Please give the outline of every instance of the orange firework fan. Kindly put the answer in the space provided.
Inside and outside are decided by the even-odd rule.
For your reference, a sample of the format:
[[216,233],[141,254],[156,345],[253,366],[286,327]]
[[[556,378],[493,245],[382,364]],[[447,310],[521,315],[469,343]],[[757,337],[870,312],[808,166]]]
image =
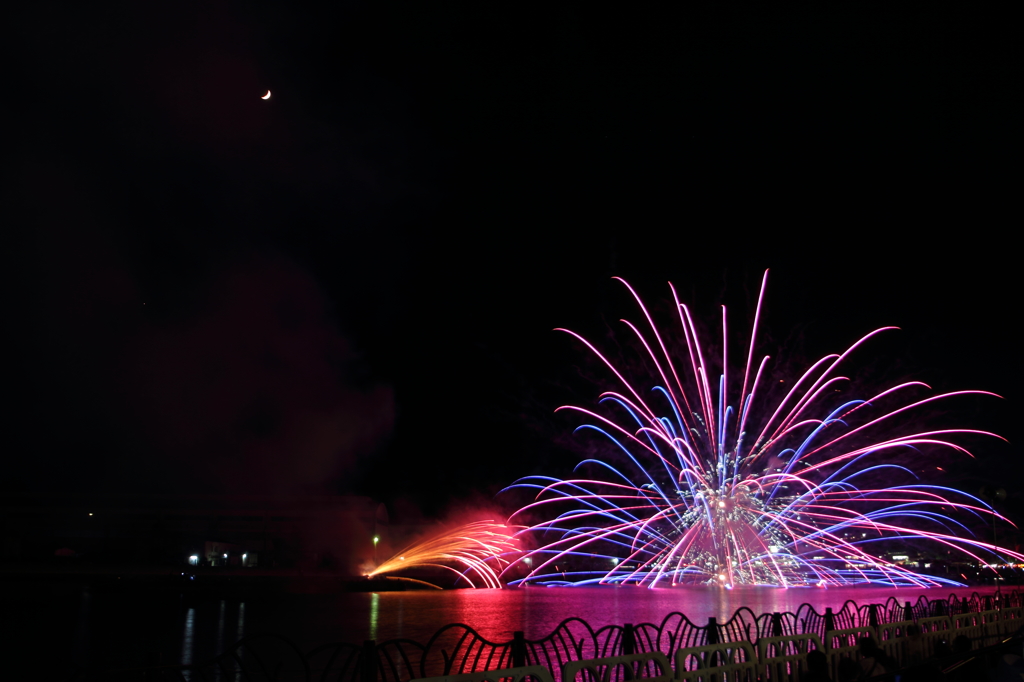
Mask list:
[[431,568],[451,571],[458,576],[456,585],[463,580],[473,587],[501,588],[500,573],[509,562],[506,555],[518,551],[510,535],[510,527],[493,521],[481,521],[465,524],[412,544],[385,561],[368,575],[369,578],[386,577],[437,586],[420,580],[387,575],[422,568]]

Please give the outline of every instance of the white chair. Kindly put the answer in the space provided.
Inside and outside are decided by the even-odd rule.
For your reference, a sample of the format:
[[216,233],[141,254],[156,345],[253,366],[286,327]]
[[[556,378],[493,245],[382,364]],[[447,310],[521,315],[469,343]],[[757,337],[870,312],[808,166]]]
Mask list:
[[537,665],[514,668],[451,675],[423,678],[419,678],[410,682],[500,682],[504,679],[508,682],[524,682],[531,678],[535,682],[554,682],[551,673],[546,667]]
[[676,667],[675,682],[755,682],[757,678],[757,659],[752,645],[748,642],[732,642],[692,647],[678,650],[675,655]]
[[[633,680],[645,682],[671,682],[673,674],[668,657],[662,652],[650,652],[597,659],[570,661],[562,666],[562,682],[576,682],[577,675],[582,672],[590,674],[586,676],[578,682],[615,682],[619,680]],[[645,674],[653,662],[660,670],[661,675],[651,676]],[[613,676],[617,669],[622,671],[621,677]]]

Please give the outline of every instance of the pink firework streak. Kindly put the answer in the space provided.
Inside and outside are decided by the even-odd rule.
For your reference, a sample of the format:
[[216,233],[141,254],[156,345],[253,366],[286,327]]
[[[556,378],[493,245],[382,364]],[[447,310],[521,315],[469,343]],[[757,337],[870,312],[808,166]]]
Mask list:
[[[962,518],[1007,521],[981,500],[953,488],[925,484],[908,468],[889,460],[901,450],[939,447],[971,455],[950,437],[972,434],[1001,438],[993,433],[969,429],[928,430],[876,441],[872,434],[892,424],[911,423],[912,413],[931,403],[963,395],[995,395],[984,391],[957,391],[914,400],[877,415],[874,406],[929,387],[920,382],[903,382],[867,400],[848,400],[828,410],[822,406],[847,379],[836,372],[854,350],[891,326],[868,333],[843,353],[825,356],[804,372],[776,406],[761,406],[767,356],[754,364],[755,343],[768,272],[764,274],[738,396],[727,396],[729,378],[725,369],[714,380],[687,305],[682,305],[670,283],[682,336],[680,358],[674,357],[644,304],[629,284],[621,280],[640,306],[646,325],[622,321],[645,349],[659,383],[646,396],[632,386],[610,360],[583,337],[567,329],[609,368],[621,386],[600,396],[608,415],[572,405],[558,409],[580,412],[592,421],[576,430],[594,430],[610,441],[621,455],[615,459],[586,459],[575,470],[595,476],[564,479],[530,475],[510,487],[536,489],[536,498],[509,519],[546,518],[520,532],[540,547],[516,559],[508,568],[528,575],[509,584],[535,583],[552,585],[637,584],[653,587],[686,584],[820,586],[872,583],[917,587],[960,584],[945,578],[920,574],[869,552],[879,541],[930,542],[937,549],[952,550],[981,565],[999,560],[1024,560],[1024,555],[974,538]],[[721,367],[727,368],[727,324],[723,305]],[[890,487],[870,487],[868,480],[907,481]]]

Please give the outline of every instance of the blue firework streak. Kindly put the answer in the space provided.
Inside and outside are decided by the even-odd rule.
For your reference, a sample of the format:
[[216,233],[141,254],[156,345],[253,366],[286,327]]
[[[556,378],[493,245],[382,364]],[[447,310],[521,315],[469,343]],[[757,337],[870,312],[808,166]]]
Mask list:
[[[851,353],[875,335],[896,328],[886,327],[869,333],[840,354],[827,355],[806,370],[775,406],[761,405],[767,355],[754,365],[755,346],[768,272],[764,273],[739,393],[729,396],[726,310],[722,307],[722,372],[713,378],[689,310],[669,284],[686,352],[674,357],[644,304],[630,285],[621,279],[643,312],[644,327],[622,320],[646,351],[658,382],[646,396],[633,387],[611,361],[581,335],[562,329],[584,344],[614,374],[620,389],[601,394],[602,411],[573,406],[558,408],[584,414],[590,421],[577,429],[597,432],[621,454],[614,459],[585,459],[575,468],[580,478],[525,477],[509,488],[535,489],[535,500],[518,510],[510,520],[541,516],[546,519],[521,531],[540,547],[518,558],[506,569],[528,573],[510,584],[639,584],[649,586],[684,584],[840,585],[877,582],[891,585],[928,586],[960,583],[941,577],[924,575],[870,553],[877,542],[896,539],[926,540],[982,563],[998,560],[1024,560],[1024,555],[974,538],[964,522],[970,517],[1005,520],[983,501],[955,489],[922,483],[910,469],[887,460],[901,449],[935,445],[968,455],[968,450],[950,439],[963,434],[998,435],[973,429],[926,430],[875,441],[879,428],[913,423],[911,413],[931,403],[963,395],[995,395],[984,391],[956,391],[903,402],[899,407],[875,414],[876,404],[898,400],[927,385],[915,381],[900,383],[866,400],[851,400],[827,410],[821,406],[845,378],[836,372]],[[870,487],[878,479],[910,481],[889,487]]]

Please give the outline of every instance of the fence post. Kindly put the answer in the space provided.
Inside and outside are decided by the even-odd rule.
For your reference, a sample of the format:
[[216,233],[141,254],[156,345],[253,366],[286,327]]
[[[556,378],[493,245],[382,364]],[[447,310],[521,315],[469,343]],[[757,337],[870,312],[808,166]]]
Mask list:
[[365,640],[362,649],[360,661],[360,682],[377,682],[377,672],[378,664],[375,640]]
[[511,647],[512,663],[512,667],[517,668],[522,667],[526,665],[526,648],[524,635],[524,631],[515,631]]
[[993,606],[992,605],[992,599],[991,595],[986,595],[985,598],[985,605],[984,610],[992,610]]
[[719,641],[717,621],[715,617],[709,617],[707,628],[707,644],[716,644],[720,643]]
[[635,653],[635,633],[633,624],[627,622],[624,626],[622,638],[622,647],[623,655],[631,655]]
[[825,631],[826,633],[830,631],[835,630],[835,623],[833,609],[827,606],[824,618],[825,620]]
[[869,604],[869,624],[873,627],[878,627],[879,623],[878,618],[878,613],[877,604]]
[[904,621],[914,621],[913,610],[910,601],[906,601],[904,608]]
[[783,632],[781,614],[778,612],[773,612],[771,620],[772,622],[772,636],[782,636]]

